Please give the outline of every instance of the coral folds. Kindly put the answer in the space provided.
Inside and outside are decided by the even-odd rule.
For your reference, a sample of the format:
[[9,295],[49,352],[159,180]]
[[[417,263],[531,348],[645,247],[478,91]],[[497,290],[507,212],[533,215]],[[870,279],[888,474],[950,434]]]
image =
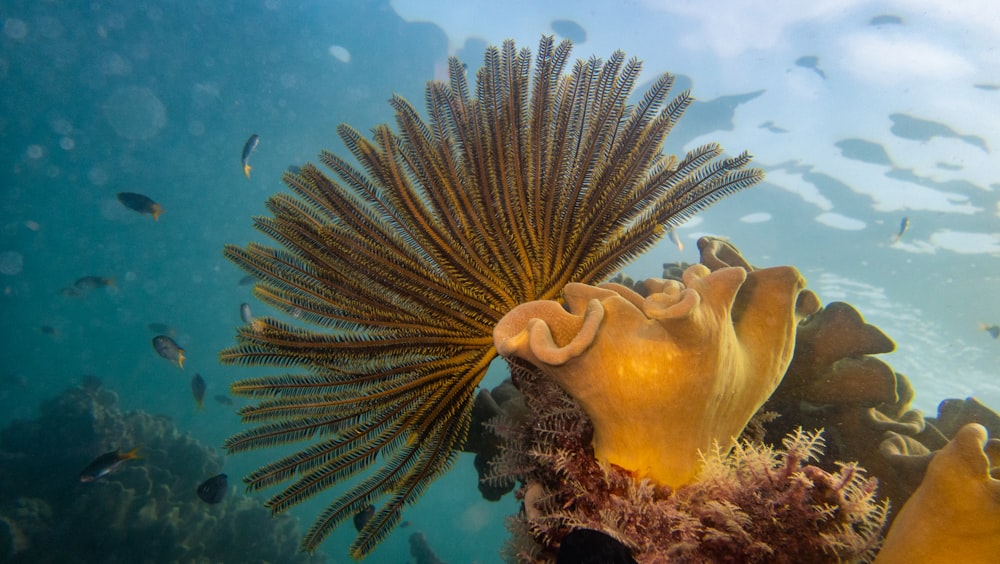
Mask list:
[[884,564],[919,562],[961,562],[970,564],[996,562],[1000,551],[1000,481],[995,476],[1000,473],[1000,438],[989,439],[985,428],[978,424],[968,424],[961,428],[947,446],[935,454],[920,485],[896,517],[875,563]]
[[[593,447],[598,458],[672,487],[690,482],[699,471],[699,452],[707,452],[715,443],[729,445],[779,383],[792,356],[796,323],[817,308],[815,297],[799,300],[805,283],[796,268],[780,267],[749,271],[745,266],[728,266],[713,256],[719,264],[714,271],[702,263],[685,269],[682,283],[671,280],[645,281],[649,294],[646,298],[624,286],[569,284],[563,290],[566,308],[556,301],[533,301],[514,308],[495,326],[494,341],[501,356],[523,358],[559,384],[585,411],[594,425]],[[713,243],[705,238],[699,244],[705,252]]]

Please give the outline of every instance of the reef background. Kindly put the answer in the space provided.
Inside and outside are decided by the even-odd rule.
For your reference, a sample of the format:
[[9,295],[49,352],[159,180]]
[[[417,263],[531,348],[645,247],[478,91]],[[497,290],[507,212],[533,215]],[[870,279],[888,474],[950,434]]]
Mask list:
[[[737,1],[707,8],[743,25],[728,29],[707,12],[670,13],[648,2],[610,11],[600,2],[441,3],[411,2],[196,2],[166,10],[154,5],[111,0],[64,7],[48,2],[12,1],[0,8],[0,80],[18,87],[0,89],[2,105],[19,110],[0,117],[0,302],[5,358],[0,374],[0,427],[39,416],[42,403],[94,373],[119,395],[122,410],[165,415],[203,445],[216,445],[240,427],[233,410],[211,399],[248,370],[219,367],[216,352],[231,344],[240,301],[262,309],[221,254],[222,244],[256,240],[249,217],[261,213],[284,168],[313,160],[321,148],[339,151],[333,127],[347,121],[362,131],[391,117],[386,101],[393,92],[419,103],[426,79],[439,76],[445,56],[454,51],[475,69],[484,45],[508,38],[533,46],[541,33],[575,34],[552,21],[571,18],[586,31],[573,56],[583,58],[620,48],[646,61],[644,78],[669,70],[699,98],[669,139],[672,152],[712,138],[731,148],[749,148],[769,174],[766,184],[720,203],[677,231],[688,248],[702,233],[731,237],[757,265],[788,264],[799,267],[823,302],[849,302],[899,345],[885,360],[913,382],[915,408],[934,415],[940,400],[974,395],[990,406],[1000,405],[996,369],[1000,348],[977,324],[1000,322],[996,179],[999,118],[991,110],[1000,100],[1000,64],[983,56],[996,34],[972,2],[959,2],[943,14],[932,4],[861,3],[801,13],[788,9],[741,11]],[[419,528],[442,560],[494,562],[506,536],[503,519],[517,509],[510,496],[497,505],[480,500],[471,455],[467,455],[405,515],[414,528],[397,531],[372,559],[406,560],[410,533]],[[69,445],[43,441],[59,463],[45,474],[67,476],[66,484],[45,484],[68,505],[78,502],[77,472],[98,452],[62,457]],[[169,324],[190,358],[184,371],[156,356],[149,344],[152,322]],[[658,275],[662,262],[696,259],[666,241],[626,270],[635,279]],[[142,191],[166,209],[158,222],[124,209],[114,198],[117,191]],[[115,277],[116,286],[69,299],[59,291],[86,275]],[[218,461],[232,482],[274,454],[264,451]],[[251,132],[262,136],[250,181],[242,175],[238,153]],[[195,371],[205,376],[209,389],[204,411],[196,411],[187,385]],[[323,549],[340,556],[354,532],[345,527]],[[863,57],[864,45],[890,54],[878,69]],[[897,244],[890,243],[903,216],[911,218],[910,229]],[[495,386],[506,374],[499,366],[483,385]],[[330,47],[342,46],[352,55],[347,63],[337,58]],[[316,499],[302,514],[314,515],[325,501]],[[921,53],[921,65],[913,64],[907,53]],[[128,468],[119,478],[140,480]]]

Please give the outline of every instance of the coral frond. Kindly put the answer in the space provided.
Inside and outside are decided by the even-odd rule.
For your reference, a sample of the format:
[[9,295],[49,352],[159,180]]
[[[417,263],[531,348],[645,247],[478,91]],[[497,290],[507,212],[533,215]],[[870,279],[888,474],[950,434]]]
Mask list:
[[[240,411],[249,428],[226,442],[231,452],[298,442],[314,442],[298,452],[268,464],[246,479],[251,488],[285,485],[268,503],[278,513],[368,469],[377,468],[324,510],[303,542],[304,549],[314,550],[336,525],[370,504],[384,503],[353,544],[352,555],[363,557],[399,522],[401,510],[449,467],[455,450],[465,443],[474,391],[496,353],[491,336],[495,323],[515,305],[532,300],[556,299],[567,282],[598,283],[655,243],[672,226],[720,198],[758,182],[760,172],[747,168],[749,157],[722,158],[722,149],[710,144],[681,159],[661,154],[661,144],[691,100],[687,92],[671,99],[672,76],[660,76],[636,105],[628,104],[642,64],[618,51],[605,60],[578,61],[566,75],[572,45],[543,37],[536,56],[509,41],[487,50],[473,88],[460,61],[449,59],[449,81],[427,84],[424,116],[402,97],[391,98],[396,127],[376,126],[370,139],[345,124],[336,129],[350,156],[323,151],[318,159],[333,176],[310,164],[282,177],[292,193],[275,195],[266,203],[270,216],[254,218],[256,228],[277,245],[226,246],[224,255],[255,278],[255,296],[298,322],[265,318],[238,330],[236,344],[220,353],[223,363],[250,366],[301,367],[301,373],[249,378],[232,384],[232,392],[259,401]],[[541,423],[537,433],[559,435],[573,406]],[[512,473],[498,469],[497,480],[514,480]],[[579,425],[564,432],[584,433]]]

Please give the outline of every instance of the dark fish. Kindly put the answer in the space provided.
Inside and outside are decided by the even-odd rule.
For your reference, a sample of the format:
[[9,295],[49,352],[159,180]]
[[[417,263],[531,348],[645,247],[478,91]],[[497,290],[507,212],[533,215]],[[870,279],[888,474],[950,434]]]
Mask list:
[[80,474],[80,482],[91,482],[103,478],[121,466],[125,461],[140,458],[138,454],[139,447],[138,446],[122,455],[119,449],[103,454],[95,459],[89,464],[85,468]]
[[256,134],[252,134],[245,143],[242,153],[242,161],[244,174],[249,180],[250,176],[250,171],[252,167],[248,164],[249,159],[251,155],[256,149],[259,143],[259,136]]
[[195,400],[198,409],[202,409],[207,386],[205,381],[200,374],[196,373],[191,380],[191,387],[192,395]]
[[184,349],[180,348],[175,341],[168,336],[162,335],[158,335],[152,339],[153,347],[160,356],[166,359],[176,363],[179,367],[183,369],[183,363],[186,357],[184,355]]
[[895,243],[899,241],[910,225],[910,221],[908,217],[902,218],[898,232],[894,236],[892,242]]
[[56,335],[57,331],[53,326],[47,325],[43,325],[39,328],[43,334],[50,335]]
[[1000,326],[995,324],[991,325],[988,325],[984,323],[980,323],[980,330],[986,331],[991,337],[995,339],[1000,338]]
[[256,278],[250,275],[245,275],[239,280],[238,285],[241,286],[249,285],[253,284],[256,280]]
[[228,395],[219,394],[214,396],[215,401],[220,404],[229,406],[233,405],[233,401]]
[[211,504],[219,504],[224,498],[228,488],[227,474],[219,474],[208,479],[199,485],[197,489],[197,494],[200,499],[206,503]]
[[125,207],[143,214],[151,214],[156,221],[160,215],[163,211],[162,206],[146,196],[141,194],[128,192],[121,192],[116,195],[118,199]]
[[369,505],[364,509],[355,514],[353,518],[353,523],[357,531],[361,531],[364,526],[375,514],[375,509],[374,505]]
[[607,534],[600,531],[588,529],[575,529],[565,536],[562,541],[556,557],[556,564],[637,564],[635,560],[625,545]]
[[115,281],[113,278],[109,278],[97,276],[86,276],[81,278],[80,278],[74,282],[74,287],[79,290],[89,290],[101,287],[110,287],[115,285]]

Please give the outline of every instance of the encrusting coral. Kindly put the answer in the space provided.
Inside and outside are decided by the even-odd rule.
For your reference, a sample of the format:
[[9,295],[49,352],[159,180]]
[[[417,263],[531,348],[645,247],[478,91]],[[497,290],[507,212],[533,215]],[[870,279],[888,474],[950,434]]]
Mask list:
[[935,454],[920,485],[897,515],[876,560],[877,564],[908,564],[912,562],[982,564],[996,562],[1000,552],[1000,478],[1000,438],[989,439],[985,427],[977,424],[968,424],[961,428],[947,446]]
[[597,286],[570,283],[562,290],[566,306],[554,301],[531,302],[514,307],[496,326],[493,339],[501,356],[523,358],[555,381],[580,404],[594,425],[593,445],[597,458],[651,478],[660,484],[675,487],[692,481],[700,468],[699,452],[707,452],[715,444],[729,445],[778,385],[791,359],[797,322],[819,306],[796,269],[789,267],[748,270],[744,265],[730,266],[729,262],[743,262],[736,249],[704,237],[698,244],[714,268],[699,263],[684,271],[682,284],[672,280],[646,280],[647,298],[616,283]]
[[[167,418],[138,411],[121,412],[116,394],[90,381],[86,386],[70,388],[42,405],[38,419],[18,420],[0,432],[0,561],[5,562],[277,562],[300,563],[324,561],[320,555],[310,557],[298,552],[298,526],[290,516],[273,519],[261,503],[241,495],[229,495],[219,504],[208,506],[197,497],[196,489],[200,481],[220,471],[222,457],[179,431]],[[78,472],[99,453],[141,445],[140,457],[102,479],[89,483],[79,483]]]
[[800,432],[789,436],[780,450],[742,442],[727,455],[728,448],[713,447],[702,459],[703,470],[697,481],[675,489],[667,488],[614,466],[597,462],[590,444],[591,424],[579,406],[553,382],[517,360],[512,368],[515,383],[524,393],[532,416],[527,425],[501,417],[489,424],[506,441],[493,465],[492,481],[504,483],[520,480],[525,484],[517,493],[524,502],[523,513],[507,523],[513,534],[505,550],[506,559],[519,562],[552,562],[562,539],[573,529],[601,530],[627,545],[638,562],[826,562],[870,559],[878,545],[887,507],[874,501],[875,483],[853,464],[845,464],[832,474],[810,464],[823,448],[819,435]]

